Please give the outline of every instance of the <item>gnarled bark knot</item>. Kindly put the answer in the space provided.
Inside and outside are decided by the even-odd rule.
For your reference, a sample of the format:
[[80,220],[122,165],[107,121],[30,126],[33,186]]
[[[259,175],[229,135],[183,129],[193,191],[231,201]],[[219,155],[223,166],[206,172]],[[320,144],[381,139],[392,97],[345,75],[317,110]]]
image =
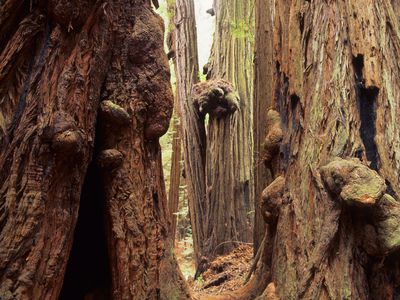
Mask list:
[[42,142],[51,144],[51,148],[58,158],[63,160],[65,159],[74,161],[78,161],[82,157],[85,143],[85,133],[81,129],[77,127],[75,120],[66,112],[61,111],[56,113],[55,113],[53,118],[50,124],[44,128],[41,137]]
[[285,184],[285,178],[282,176],[278,176],[273,182],[264,189],[262,193],[260,206],[263,217],[265,222],[269,224],[275,224],[278,218],[280,209],[282,205],[282,200]]
[[378,173],[354,158],[348,159],[335,158],[333,161],[320,168],[321,177],[329,191],[340,197],[341,200],[348,205],[360,209],[365,209],[371,212],[365,216],[371,216],[369,220],[365,220],[364,232],[364,236],[368,238],[368,243],[364,243],[364,247],[367,252],[372,255],[386,255],[400,249],[400,203],[387,193],[385,181]]
[[220,79],[216,79],[198,83],[193,86],[191,94],[193,102],[196,106],[200,114],[204,115],[208,114],[213,117],[221,117],[233,114],[236,111],[240,108],[240,100],[238,94],[234,90],[233,85],[227,81]]
[[127,111],[122,107],[117,104],[116,104],[110,100],[106,100],[101,102],[100,107],[100,116],[106,121],[111,124],[115,126],[118,126],[129,125],[130,121],[131,121],[131,117]]
[[281,119],[278,111],[273,110],[269,110],[267,113],[266,128],[266,133],[265,138],[262,144],[262,150],[261,157],[264,163],[269,163],[272,159],[279,151],[280,146],[283,139],[283,131],[281,125]]
[[108,149],[100,152],[97,158],[97,164],[98,164],[100,168],[110,170],[114,169],[118,167],[122,164],[123,160],[124,157],[122,153],[116,149]]

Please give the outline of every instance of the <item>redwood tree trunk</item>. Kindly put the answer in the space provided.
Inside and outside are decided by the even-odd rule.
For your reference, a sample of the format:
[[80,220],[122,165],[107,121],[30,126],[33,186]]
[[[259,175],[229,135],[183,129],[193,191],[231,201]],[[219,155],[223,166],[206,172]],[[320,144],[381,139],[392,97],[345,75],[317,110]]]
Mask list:
[[[180,111],[180,105],[177,91],[175,91],[174,100],[174,110],[172,120],[173,131],[172,140],[172,151],[170,175],[170,184],[168,194],[168,204],[171,222],[171,236],[175,238],[176,236],[177,223],[178,219],[177,213],[179,208],[180,188],[182,172],[181,168],[182,160],[182,143],[181,134]],[[167,2],[167,6],[169,18],[169,22],[167,40],[169,50],[168,57],[173,60],[175,75],[177,72],[176,58],[175,14],[176,6],[175,2],[171,0]],[[176,90],[180,88],[178,84],[176,86]]]
[[255,212],[253,238],[254,249],[256,253],[265,234],[265,224],[258,204],[263,190],[271,181],[272,176],[270,171],[264,163],[262,156],[262,145],[266,134],[267,118],[267,110],[272,106],[273,90],[273,55],[272,34],[272,23],[270,5],[270,0],[256,0],[255,5],[255,17],[256,21],[255,36],[254,81],[253,122],[253,143],[254,163],[253,167],[254,173],[254,194]]
[[[272,1],[275,13],[274,34],[275,94],[272,108],[279,112],[279,126],[270,125],[264,148],[277,163],[271,167],[276,178],[280,174],[285,180],[281,200],[271,194],[272,184],[265,192],[263,201],[271,224],[277,222],[273,243],[271,277],[281,299],[396,299],[400,284],[398,252],[399,242],[392,237],[399,234],[399,144],[399,88],[400,70],[397,62],[400,56],[400,42],[398,16],[390,1],[309,2],[287,1]],[[283,139],[275,155],[271,146],[272,137],[279,131],[280,126],[283,132]],[[334,157],[343,157],[343,161]]]
[[205,189],[205,154],[204,127],[197,121],[199,117],[198,112],[195,108],[190,98],[191,89],[198,81],[198,64],[197,41],[196,25],[193,0],[176,0],[176,7],[175,24],[176,28],[174,32],[175,48],[175,60],[177,84],[176,94],[179,104],[181,117],[183,152],[185,167],[185,176],[188,189],[188,199],[189,209],[192,227],[195,262],[197,266],[201,256],[204,237],[202,214],[204,209]]
[[234,0],[236,1],[215,0],[214,6],[216,25],[212,50],[207,75],[207,79],[224,79],[232,83],[238,94],[240,99],[239,109],[235,112],[221,117],[210,113],[207,128],[207,141],[206,166],[207,188],[209,203],[207,220],[210,224],[207,229],[208,247],[208,256],[227,253],[237,246],[237,242],[250,242],[252,239],[251,235],[254,204],[253,179],[252,169],[253,163],[252,129],[253,75],[254,3],[250,1]]
[[[105,193],[108,246],[111,270],[113,299],[185,299],[189,296],[171,252],[165,195],[158,138],[167,130],[172,107],[172,97],[166,56],[162,49],[163,29],[162,20],[152,11],[149,1],[47,1],[39,4],[9,0],[0,4],[0,87],[0,121],[1,165],[0,182],[0,292],[2,299],[57,299],[63,280],[79,209],[80,193],[87,168],[93,153],[95,161],[101,170],[102,182],[97,183]],[[95,127],[99,110],[98,127]]]

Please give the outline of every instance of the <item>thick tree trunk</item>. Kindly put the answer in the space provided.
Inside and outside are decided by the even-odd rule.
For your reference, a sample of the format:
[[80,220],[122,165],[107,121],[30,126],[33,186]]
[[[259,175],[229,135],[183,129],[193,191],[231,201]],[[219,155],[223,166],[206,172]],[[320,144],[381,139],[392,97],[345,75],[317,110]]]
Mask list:
[[2,299],[56,299],[63,283],[63,277],[73,239],[73,232],[78,215],[80,192],[92,150],[95,132],[96,113],[102,84],[110,57],[110,47],[112,39],[110,24],[107,20],[100,5],[86,2],[76,19],[69,21],[74,28],[69,30],[61,10],[71,14],[72,7],[67,4],[63,8],[55,7],[49,2],[47,15],[46,8],[35,5],[30,11],[29,2],[15,1],[4,1],[0,9],[1,13],[0,96],[1,149],[0,160],[0,229],[0,292]]
[[[398,63],[400,47],[399,25],[395,7],[388,1],[305,2],[272,0],[274,15],[274,63],[276,67],[274,77],[275,91],[272,106],[267,115],[267,131],[262,147],[263,160],[272,171],[274,180],[263,192],[260,204],[263,217],[267,224],[267,234],[262,246],[264,251],[255,276],[244,288],[231,295],[224,295],[213,299],[249,299],[260,294],[259,299],[359,299],[397,299],[400,282],[399,249],[400,212],[399,193],[399,125],[400,69]],[[265,5],[257,9],[270,9]],[[268,280],[260,285],[261,279]]]
[[[107,234],[112,282],[112,299],[181,299],[190,298],[171,252],[172,240],[168,237],[169,228],[158,138],[167,130],[172,108],[172,98],[167,61],[163,48],[163,24],[152,10],[149,1],[95,1],[44,2],[40,5],[10,0],[1,3],[0,36],[2,50],[0,58],[1,105],[0,202],[1,207],[0,260],[0,293],[4,299],[56,299],[61,289],[78,213],[80,193],[96,139],[95,161],[101,171],[103,194],[106,206]],[[97,131],[95,127],[98,108],[99,116]]]
[[[400,56],[400,29],[395,9],[389,1],[351,1],[328,3],[323,2],[273,1],[275,14],[274,24],[275,92],[273,109],[280,112],[277,120],[272,112],[264,149],[277,163],[272,168],[276,179],[279,174],[285,179],[282,196],[272,193],[277,179],[264,192],[264,206],[266,219],[272,224],[277,223],[272,248],[271,278],[281,299],[396,299],[400,284],[398,252],[399,242],[392,237],[398,234],[400,220],[399,209],[399,139],[399,88],[400,70],[397,62]],[[278,152],[274,152],[274,138],[280,135],[279,130],[283,130],[283,138]],[[337,160],[337,155],[347,160]],[[363,162],[351,160],[358,157]]]
[[[250,1],[234,1],[216,0],[214,4],[216,23],[213,46],[207,73],[207,79],[224,79],[232,83],[238,93],[240,100],[239,109],[233,113],[222,116],[210,113],[207,132],[206,174],[207,178],[207,190],[210,205],[208,209],[210,222],[207,234],[209,251],[207,255],[227,253],[237,246],[236,242],[248,242],[252,240],[251,233],[253,216],[249,214],[254,207],[252,167],[253,163],[252,130],[253,76],[254,3]],[[215,226],[210,223],[214,222]]]

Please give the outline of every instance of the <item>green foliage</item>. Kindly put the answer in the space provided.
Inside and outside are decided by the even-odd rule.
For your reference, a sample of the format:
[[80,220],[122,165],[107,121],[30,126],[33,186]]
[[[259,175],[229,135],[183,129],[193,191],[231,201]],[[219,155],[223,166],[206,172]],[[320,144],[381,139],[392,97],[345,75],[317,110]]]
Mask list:
[[196,282],[197,280],[197,284],[201,287],[203,286],[205,282],[203,276],[201,275],[197,278]]
[[201,71],[199,71],[198,75],[200,83],[201,82],[207,81],[206,80],[206,74],[202,74],[204,73]]

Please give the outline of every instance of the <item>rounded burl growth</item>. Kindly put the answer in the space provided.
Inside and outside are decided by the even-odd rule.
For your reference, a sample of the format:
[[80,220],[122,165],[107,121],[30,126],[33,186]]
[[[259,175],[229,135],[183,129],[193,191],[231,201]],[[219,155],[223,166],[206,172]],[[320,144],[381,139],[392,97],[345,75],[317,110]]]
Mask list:
[[53,150],[62,155],[70,157],[71,155],[73,156],[81,152],[83,144],[83,140],[82,136],[80,132],[72,129],[68,129],[68,130],[58,133],[54,136],[52,146]]
[[379,200],[377,206],[374,216],[374,226],[377,234],[377,238],[378,252],[386,254],[389,254],[400,249],[400,203],[388,194],[384,194]]
[[325,166],[321,167],[320,171],[325,184],[332,193],[340,195],[341,199],[350,205],[361,206],[370,206],[375,204],[377,200],[381,198],[386,189],[385,181],[378,173],[362,163],[357,158],[347,159],[337,158]]
[[240,108],[240,101],[239,97],[235,91],[232,84],[227,81],[220,79],[216,79],[198,83],[193,86],[191,95],[193,100],[193,102],[196,106],[200,114],[204,115],[208,114],[213,117],[221,117],[233,114],[235,112]]
[[338,195],[343,202],[350,206],[363,211],[366,219],[361,220],[363,224],[361,237],[363,247],[368,254],[382,256],[387,255],[400,249],[400,204],[396,199],[385,192],[387,188],[384,179],[377,172],[362,164],[360,160],[354,158],[348,159],[335,158],[333,161],[324,166],[320,170],[321,176],[326,186],[331,193]]
[[262,193],[260,206],[263,217],[266,223],[271,224],[276,222],[278,218],[281,206],[282,206],[282,200],[285,184],[285,178],[282,176],[278,176],[273,182],[264,189]]
[[100,117],[106,121],[109,125],[122,126],[126,125],[125,126],[130,124],[131,118],[128,112],[122,107],[109,100],[106,100],[101,102],[100,107]]
[[97,158],[97,163],[100,168],[109,170],[114,169],[118,167],[122,164],[123,160],[124,157],[122,153],[116,149],[108,149],[100,152]]
[[50,125],[46,126],[43,130],[41,137],[42,141],[51,145],[51,148],[58,158],[72,160],[76,160],[82,156],[83,152],[83,148],[85,143],[84,134],[76,125],[74,119],[67,113],[63,111],[60,111],[55,113]]
[[281,125],[281,119],[278,111],[273,110],[269,110],[267,113],[266,128],[266,135],[263,143],[262,144],[262,150],[261,157],[262,155],[262,160],[266,163],[270,162],[274,156],[278,153],[283,139],[283,131]]

